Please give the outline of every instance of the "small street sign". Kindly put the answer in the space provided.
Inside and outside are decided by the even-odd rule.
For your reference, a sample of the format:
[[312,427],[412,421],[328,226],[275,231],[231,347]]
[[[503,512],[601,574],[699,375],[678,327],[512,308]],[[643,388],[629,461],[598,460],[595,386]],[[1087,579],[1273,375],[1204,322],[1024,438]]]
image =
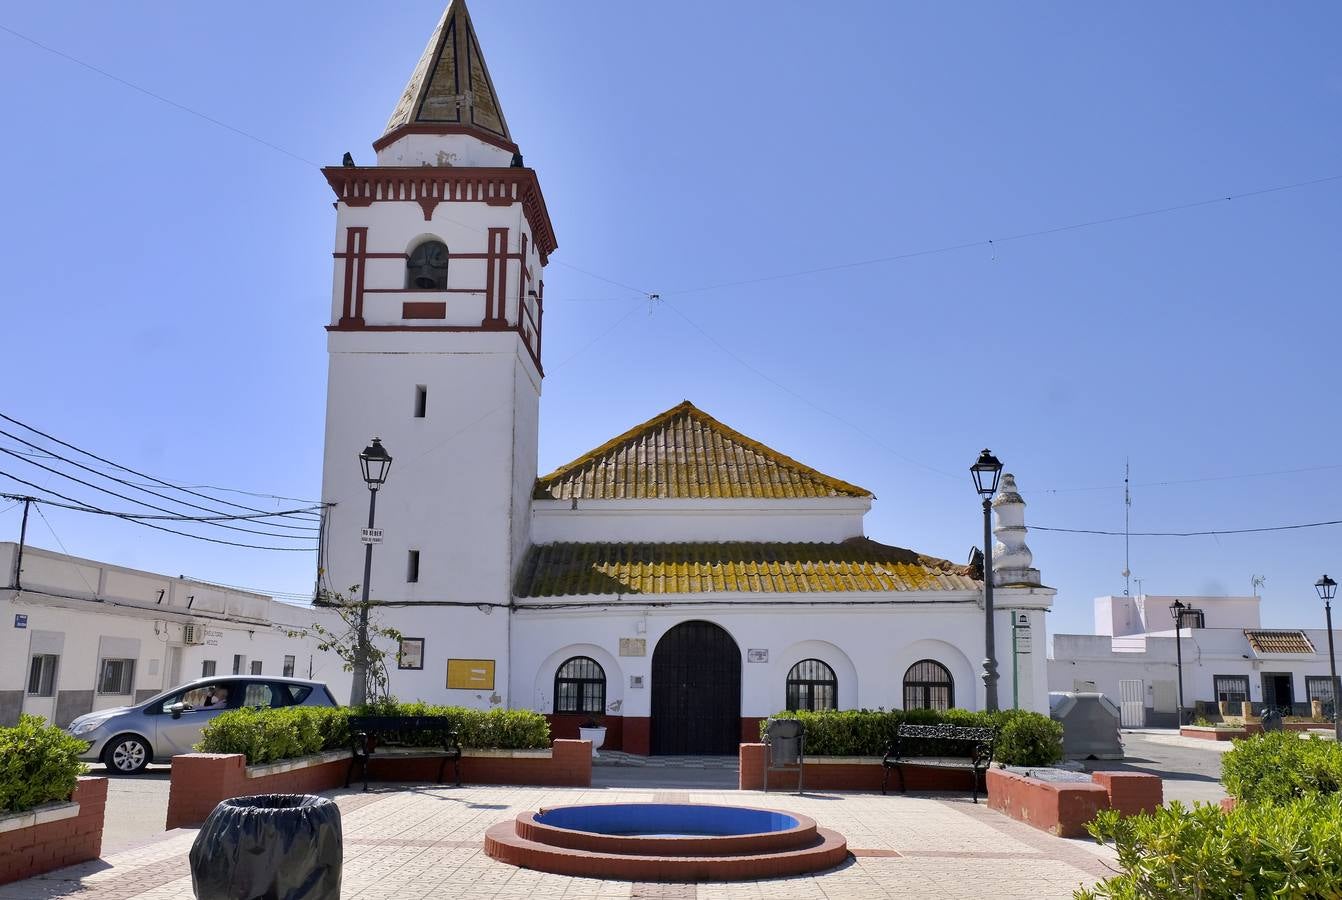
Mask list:
[[28,622],[28,614],[15,614],[14,623],[14,627],[20,629],[26,629]]
[[383,529],[379,528],[363,528],[361,531],[361,542],[367,544],[380,544],[383,540]]

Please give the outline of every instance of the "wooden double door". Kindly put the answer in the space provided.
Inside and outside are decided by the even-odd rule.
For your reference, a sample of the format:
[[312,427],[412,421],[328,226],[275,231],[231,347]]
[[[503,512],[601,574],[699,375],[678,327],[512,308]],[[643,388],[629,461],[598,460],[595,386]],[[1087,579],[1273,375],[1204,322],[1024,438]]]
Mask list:
[[736,755],[740,739],[741,653],[735,641],[724,629],[708,621],[688,621],[675,626],[658,641],[653,655],[651,677],[651,752],[655,755]]

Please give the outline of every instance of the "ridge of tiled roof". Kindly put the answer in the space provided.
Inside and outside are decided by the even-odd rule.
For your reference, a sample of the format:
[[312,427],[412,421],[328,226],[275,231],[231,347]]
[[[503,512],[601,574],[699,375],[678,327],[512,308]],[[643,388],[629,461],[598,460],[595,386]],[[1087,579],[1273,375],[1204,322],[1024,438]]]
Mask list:
[[611,499],[744,498],[783,499],[845,496],[871,498],[871,491],[822,473],[728,427],[686,400],[536,480],[535,499]]
[[525,598],[594,595],[641,595],[723,593],[777,594],[980,590],[981,585],[971,568],[860,537],[837,543],[767,542],[625,543],[557,543],[531,546],[519,574],[514,595]]
[[1244,633],[1254,651],[1258,653],[1275,653],[1312,654],[1316,652],[1312,643],[1304,632],[1299,630],[1277,630],[1245,629]]

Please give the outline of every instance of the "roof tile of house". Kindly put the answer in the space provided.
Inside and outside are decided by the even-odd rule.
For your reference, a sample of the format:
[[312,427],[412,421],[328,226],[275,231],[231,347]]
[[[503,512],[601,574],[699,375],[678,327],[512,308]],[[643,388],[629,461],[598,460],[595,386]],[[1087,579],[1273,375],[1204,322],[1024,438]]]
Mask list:
[[981,583],[970,568],[863,538],[855,538],[839,543],[718,542],[712,543],[558,543],[531,547],[518,578],[515,595],[526,598],[583,595],[741,593],[784,594],[862,592],[955,591],[979,590]]
[[1244,633],[1254,651],[1260,653],[1315,654],[1315,648],[1304,632],[1296,630],[1249,630],[1245,629]]
[[762,498],[767,499],[814,498],[847,496],[869,498],[872,492],[822,473],[737,432],[686,401],[637,426],[537,480],[534,496],[538,499]]

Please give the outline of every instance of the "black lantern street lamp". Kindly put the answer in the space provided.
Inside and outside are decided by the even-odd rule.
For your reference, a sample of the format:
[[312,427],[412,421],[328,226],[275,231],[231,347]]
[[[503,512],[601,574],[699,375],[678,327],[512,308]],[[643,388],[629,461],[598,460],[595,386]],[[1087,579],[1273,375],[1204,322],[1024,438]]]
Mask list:
[[1333,631],[1331,621],[1331,601],[1336,595],[1337,583],[1326,574],[1315,584],[1319,596],[1325,603],[1326,622],[1328,641],[1331,682],[1330,680],[1335,728],[1335,738],[1338,742],[1342,742],[1342,716],[1339,716],[1339,685],[1335,660]]
[[1004,465],[985,448],[971,469],[976,489],[982,500],[984,523],[984,572],[985,650],[982,676],[985,687],[985,709],[990,712],[998,711],[998,694],[997,689],[998,675],[995,651],[992,560],[991,510],[992,499],[997,490]]
[[365,557],[358,631],[354,662],[352,669],[353,680],[350,704],[353,708],[367,703],[368,658],[369,654],[368,633],[369,604],[373,539],[371,532],[374,527],[377,491],[385,484],[392,459],[376,436],[370,445],[359,454],[362,475],[370,493],[368,524],[369,534],[364,535]]
[[1184,709],[1184,697],[1182,673],[1181,642],[1181,634],[1183,614],[1188,607],[1178,599],[1168,607],[1175,622],[1176,659],[1178,686],[1178,696],[1177,719],[1178,724],[1181,728],[1185,724]]

